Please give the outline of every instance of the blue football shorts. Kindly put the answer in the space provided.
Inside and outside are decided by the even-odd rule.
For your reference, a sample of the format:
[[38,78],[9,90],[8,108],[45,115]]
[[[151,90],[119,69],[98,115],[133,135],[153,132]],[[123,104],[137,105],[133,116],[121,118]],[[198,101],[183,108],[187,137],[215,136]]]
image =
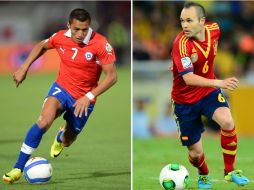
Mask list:
[[93,110],[94,106],[94,104],[90,104],[88,108],[88,116],[85,116],[84,112],[82,116],[83,117],[76,117],[74,114],[74,109],[73,104],[74,104],[76,100],[70,95],[59,85],[55,82],[54,82],[50,89],[46,98],[50,97],[54,97],[57,99],[58,99],[62,106],[62,113],[64,113],[63,117],[71,128],[71,129],[73,133],[78,135],[81,132],[85,125],[89,117]]
[[201,137],[201,133],[204,132],[204,127],[201,118],[202,115],[206,116],[209,120],[213,120],[212,119],[213,114],[217,108],[222,107],[229,107],[228,103],[226,99],[221,90],[222,89],[216,89],[200,100],[194,104],[181,104],[173,103],[173,106],[176,122],[179,128],[179,136],[183,146],[189,146],[194,144],[199,141]]

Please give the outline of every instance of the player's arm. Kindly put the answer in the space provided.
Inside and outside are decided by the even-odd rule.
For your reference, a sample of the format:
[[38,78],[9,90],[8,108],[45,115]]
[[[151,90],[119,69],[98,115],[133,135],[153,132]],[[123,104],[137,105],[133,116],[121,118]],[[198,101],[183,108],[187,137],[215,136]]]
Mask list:
[[25,80],[27,73],[30,67],[33,63],[36,60],[42,55],[49,49],[51,49],[48,46],[47,40],[43,40],[34,46],[34,47],[30,53],[28,57],[22,65],[13,75],[13,79],[17,87],[21,84],[23,80]]
[[[107,90],[117,82],[117,72],[115,66],[115,64],[111,63],[112,64],[108,64],[102,65],[102,70],[104,71],[105,75],[104,79],[102,81],[98,86],[81,98],[77,100],[73,106],[75,107],[75,109],[74,113],[76,117],[81,117],[84,111],[86,116],[87,116],[88,111],[88,107],[92,98],[94,98],[98,96]],[[94,97],[91,97],[92,96]]]
[[107,90],[117,82],[117,73],[116,68],[114,63],[110,64],[102,65],[102,70],[104,71],[105,75],[104,79],[102,81],[96,88],[91,91],[92,93],[95,97],[98,96]]
[[223,80],[215,79],[208,79],[201,76],[197,75],[192,72],[188,72],[182,76],[186,84],[186,85],[190,86],[207,87],[212,87],[226,89],[230,90],[234,90],[238,87],[239,83],[238,79],[234,77],[228,78]]

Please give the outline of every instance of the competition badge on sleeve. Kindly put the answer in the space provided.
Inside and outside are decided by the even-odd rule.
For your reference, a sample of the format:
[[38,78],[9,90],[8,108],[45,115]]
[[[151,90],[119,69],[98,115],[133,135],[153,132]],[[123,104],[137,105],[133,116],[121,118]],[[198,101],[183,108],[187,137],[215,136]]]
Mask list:
[[183,57],[182,59],[181,57],[181,62],[184,69],[191,67],[192,67],[192,63],[190,58],[188,57]]
[[107,42],[105,48],[109,55],[112,55],[112,51],[113,49],[111,45]]

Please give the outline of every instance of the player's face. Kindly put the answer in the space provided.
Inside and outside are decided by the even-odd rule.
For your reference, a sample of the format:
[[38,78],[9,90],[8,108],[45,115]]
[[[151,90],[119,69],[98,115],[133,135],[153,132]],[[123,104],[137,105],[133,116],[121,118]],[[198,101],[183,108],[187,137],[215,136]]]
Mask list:
[[181,13],[180,18],[182,28],[185,35],[185,36],[191,38],[191,37],[195,37],[201,32],[203,25],[204,27],[205,19],[203,18],[199,18],[197,11],[195,7],[190,7],[188,8],[184,8]]
[[90,26],[90,22],[88,20],[83,22],[76,19],[73,19],[72,23],[70,24],[68,24],[68,28],[71,29],[71,37],[74,42],[80,44],[82,44],[84,39],[86,36],[88,32],[88,30]]

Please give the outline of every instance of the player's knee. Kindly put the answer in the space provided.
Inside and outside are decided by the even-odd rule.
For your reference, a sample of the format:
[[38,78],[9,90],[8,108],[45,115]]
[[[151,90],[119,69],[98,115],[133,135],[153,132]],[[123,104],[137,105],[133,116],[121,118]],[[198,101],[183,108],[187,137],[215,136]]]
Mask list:
[[232,130],[234,127],[234,123],[232,119],[230,118],[225,118],[222,122],[222,126],[221,127],[225,130]]
[[50,126],[51,126],[52,122],[50,119],[44,118],[39,118],[37,122],[37,123],[39,127],[47,130]]
[[189,152],[189,157],[193,160],[199,160],[201,157],[203,153],[202,151],[196,150],[192,150],[190,151]]

